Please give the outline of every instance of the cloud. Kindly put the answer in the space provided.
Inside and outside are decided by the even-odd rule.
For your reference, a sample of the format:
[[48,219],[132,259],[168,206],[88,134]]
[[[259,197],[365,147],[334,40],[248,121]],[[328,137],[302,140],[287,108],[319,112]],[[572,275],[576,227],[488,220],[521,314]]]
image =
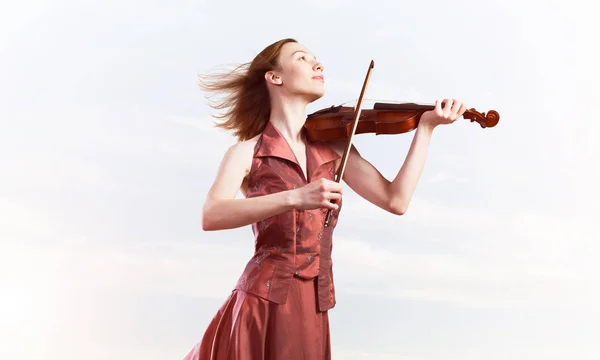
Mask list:
[[144,243],[140,242],[116,245],[111,241],[109,246],[102,247],[100,241],[91,238],[86,240],[69,242],[60,248],[49,251],[49,258],[60,259],[61,268],[68,273],[68,269],[77,269],[77,273],[63,274],[72,279],[74,284],[84,280],[94,284],[94,287],[109,289],[114,292],[142,292],[172,294],[208,298],[223,299],[233,287],[245,264],[252,255],[252,241],[246,247],[235,244],[229,245],[210,243],[200,237],[194,242],[181,242],[173,239],[169,241]]
[[[593,259],[600,254],[600,246],[593,241],[598,232],[591,221],[545,216],[519,211],[504,213],[459,209],[428,203],[422,199],[416,199],[412,214],[403,218],[388,216],[374,216],[375,211],[366,206],[353,208],[344,220],[349,224],[364,224],[359,237],[355,227],[343,225],[338,230],[334,245],[334,258],[340,291],[390,297],[448,303],[471,307],[548,307],[591,306],[600,299],[600,288],[591,285],[600,274],[600,270]],[[393,237],[394,229],[407,228],[405,238]],[[376,236],[370,231],[370,227],[382,229]]]

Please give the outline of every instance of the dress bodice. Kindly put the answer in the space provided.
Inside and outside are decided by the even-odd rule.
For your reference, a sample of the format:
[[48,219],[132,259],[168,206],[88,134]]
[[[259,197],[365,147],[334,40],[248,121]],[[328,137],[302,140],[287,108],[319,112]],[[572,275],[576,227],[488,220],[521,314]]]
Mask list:
[[[333,307],[335,303],[331,254],[332,248],[332,234],[337,223],[342,201],[338,209],[332,212],[332,220],[328,227],[324,226],[327,209],[300,210],[296,209],[281,213],[253,224],[252,228],[255,238],[255,252],[239,280],[236,288],[253,293],[275,302],[281,303],[285,302],[290,279],[294,276],[310,279],[317,277],[319,307],[322,311]],[[334,180],[336,161],[340,156],[327,145],[317,142],[306,141],[307,179],[305,176],[291,148],[285,139],[269,121],[255,146],[251,169],[247,177],[246,197],[256,197],[278,192],[296,189],[321,178]]]

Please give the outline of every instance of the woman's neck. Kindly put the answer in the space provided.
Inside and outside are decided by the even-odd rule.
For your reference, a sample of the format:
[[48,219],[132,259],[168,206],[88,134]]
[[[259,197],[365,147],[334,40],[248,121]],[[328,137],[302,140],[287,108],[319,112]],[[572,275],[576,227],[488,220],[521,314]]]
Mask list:
[[308,103],[305,100],[297,99],[293,101],[289,99],[273,98],[271,101],[271,107],[270,120],[275,127],[290,144],[299,143],[303,141],[302,130],[306,120],[306,107]]

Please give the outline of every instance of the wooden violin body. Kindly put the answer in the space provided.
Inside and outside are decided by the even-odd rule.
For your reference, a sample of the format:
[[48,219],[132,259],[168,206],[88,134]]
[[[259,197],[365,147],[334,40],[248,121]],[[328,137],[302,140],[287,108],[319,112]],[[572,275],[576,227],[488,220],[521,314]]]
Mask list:
[[[409,132],[417,128],[421,115],[425,112],[434,109],[434,105],[427,105],[412,103],[387,103],[379,102],[374,104],[373,109],[362,109],[355,131],[356,134],[373,133],[377,135],[386,134],[400,134]],[[348,138],[353,129],[355,112],[354,107],[344,106],[333,106],[315,112],[307,116],[305,126],[307,137],[314,141],[329,141]],[[499,121],[499,113],[493,109],[485,113],[481,113],[472,108],[465,111],[463,118],[476,122],[483,128],[494,127]]]

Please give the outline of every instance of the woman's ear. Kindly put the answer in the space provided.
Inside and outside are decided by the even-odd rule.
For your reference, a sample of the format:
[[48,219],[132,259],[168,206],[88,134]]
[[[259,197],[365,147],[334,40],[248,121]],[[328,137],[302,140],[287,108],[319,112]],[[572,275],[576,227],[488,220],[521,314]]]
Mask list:
[[265,78],[268,83],[275,85],[281,85],[282,83],[282,81],[279,75],[278,75],[273,71],[269,71],[265,73]]

